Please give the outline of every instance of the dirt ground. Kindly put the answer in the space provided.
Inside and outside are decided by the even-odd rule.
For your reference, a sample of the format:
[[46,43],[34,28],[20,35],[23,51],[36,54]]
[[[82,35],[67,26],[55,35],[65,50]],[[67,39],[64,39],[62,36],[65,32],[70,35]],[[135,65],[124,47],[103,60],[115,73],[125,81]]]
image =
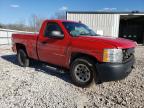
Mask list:
[[46,108],[50,107],[51,108],[144,108],[144,46],[138,46],[135,51],[136,61],[135,68],[129,76],[125,79],[120,81],[114,82],[107,82],[99,85],[93,84],[88,88],[83,88],[77,87],[71,83],[70,77],[68,73],[63,73],[58,71],[54,68],[48,66],[38,62],[36,62],[30,67],[24,68],[19,66],[16,60],[16,55],[11,51],[9,46],[0,46],[0,108]]

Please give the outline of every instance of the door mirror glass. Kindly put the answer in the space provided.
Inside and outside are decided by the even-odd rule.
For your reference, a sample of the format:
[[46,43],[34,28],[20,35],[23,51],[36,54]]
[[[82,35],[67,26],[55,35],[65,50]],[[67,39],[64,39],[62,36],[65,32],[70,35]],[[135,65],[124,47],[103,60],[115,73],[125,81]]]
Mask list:
[[63,38],[65,36],[59,31],[52,31],[51,35],[52,33],[52,37],[57,38]]

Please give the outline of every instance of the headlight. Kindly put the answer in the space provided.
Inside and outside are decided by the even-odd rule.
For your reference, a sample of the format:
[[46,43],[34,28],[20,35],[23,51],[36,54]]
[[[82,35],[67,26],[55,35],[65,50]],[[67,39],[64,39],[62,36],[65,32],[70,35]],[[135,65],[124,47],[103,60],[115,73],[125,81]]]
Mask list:
[[123,54],[122,49],[104,49],[103,54],[103,62],[113,62],[122,63],[123,58]]

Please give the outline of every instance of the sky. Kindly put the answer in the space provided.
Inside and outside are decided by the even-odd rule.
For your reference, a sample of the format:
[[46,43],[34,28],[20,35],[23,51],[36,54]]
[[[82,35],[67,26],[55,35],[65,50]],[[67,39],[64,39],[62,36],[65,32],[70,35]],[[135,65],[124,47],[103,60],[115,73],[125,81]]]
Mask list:
[[130,11],[134,10],[143,11],[144,13],[144,0],[0,0],[0,23],[6,24],[10,24],[15,23],[22,22],[27,24],[28,23],[30,18],[32,15],[36,15],[45,18],[49,18],[54,15],[55,12],[60,11]]

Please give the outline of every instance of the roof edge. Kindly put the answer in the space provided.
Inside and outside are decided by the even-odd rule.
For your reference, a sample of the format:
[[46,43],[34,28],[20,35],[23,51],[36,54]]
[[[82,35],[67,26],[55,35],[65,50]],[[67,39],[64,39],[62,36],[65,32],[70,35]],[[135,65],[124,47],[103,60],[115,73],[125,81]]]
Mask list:
[[144,12],[138,11],[112,11],[114,12],[110,11],[68,11],[65,13],[69,13],[82,14],[144,14]]

